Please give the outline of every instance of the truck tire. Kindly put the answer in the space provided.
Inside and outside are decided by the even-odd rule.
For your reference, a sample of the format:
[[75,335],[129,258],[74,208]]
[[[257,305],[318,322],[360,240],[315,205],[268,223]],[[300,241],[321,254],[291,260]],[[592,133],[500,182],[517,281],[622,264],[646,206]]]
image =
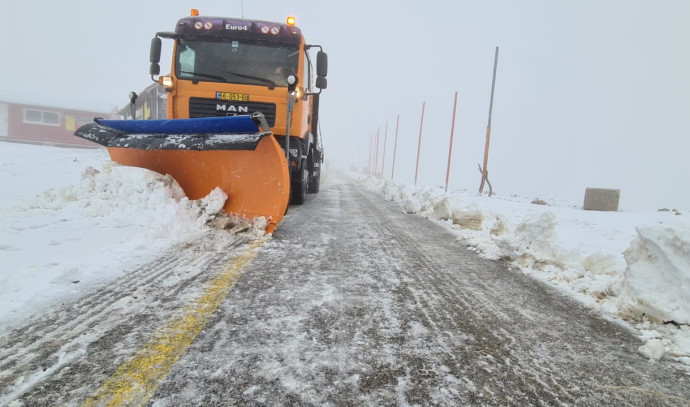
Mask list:
[[309,178],[309,174],[307,166],[304,162],[302,166],[301,176],[297,179],[294,179],[291,184],[291,203],[293,204],[300,205],[304,203],[306,199],[307,190],[307,186]]
[[316,193],[319,191],[320,183],[320,164],[318,168],[317,167],[318,164],[314,162],[315,155],[313,149],[308,158],[308,166],[310,170],[309,175],[309,181],[307,189],[307,193]]
[[310,182],[308,186],[307,192],[310,193],[317,193],[319,192],[320,184],[320,170],[316,175],[310,178]]

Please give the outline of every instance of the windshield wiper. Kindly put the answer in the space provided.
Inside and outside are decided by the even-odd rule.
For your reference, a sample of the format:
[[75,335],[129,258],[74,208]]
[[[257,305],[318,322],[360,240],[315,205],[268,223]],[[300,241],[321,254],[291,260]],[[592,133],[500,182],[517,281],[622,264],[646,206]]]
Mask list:
[[248,75],[238,73],[234,72],[226,72],[229,74],[244,78],[256,80],[265,83],[267,83],[270,90],[274,89],[276,85],[276,83],[269,79]]
[[[214,79],[219,80],[227,83],[227,79],[221,76],[203,73],[194,72],[186,71],[180,71],[180,74],[185,74],[192,75],[196,77],[204,77],[210,79]],[[186,79],[190,79],[188,78],[183,78]]]
[[[270,79],[241,74],[233,72],[226,72],[229,74],[240,77],[254,80],[268,84],[268,88],[271,90],[275,89],[276,84],[272,81]],[[192,75],[196,77],[203,77],[205,78],[219,80],[224,82],[228,82],[228,79],[222,76],[218,75],[203,73],[194,72],[186,71],[180,71],[180,74],[187,74]]]

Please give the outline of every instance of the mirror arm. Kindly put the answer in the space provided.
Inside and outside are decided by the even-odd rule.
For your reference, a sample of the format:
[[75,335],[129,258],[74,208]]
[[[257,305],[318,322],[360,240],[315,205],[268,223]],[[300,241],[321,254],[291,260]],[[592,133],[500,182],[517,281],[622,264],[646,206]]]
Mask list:
[[159,79],[155,78],[155,76],[160,74],[160,64],[161,42],[161,38],[177,40],[178,36],[175,32],[158,32],[152,40],[151,46],[150,57],[150,73],[152,81],[159,84]]

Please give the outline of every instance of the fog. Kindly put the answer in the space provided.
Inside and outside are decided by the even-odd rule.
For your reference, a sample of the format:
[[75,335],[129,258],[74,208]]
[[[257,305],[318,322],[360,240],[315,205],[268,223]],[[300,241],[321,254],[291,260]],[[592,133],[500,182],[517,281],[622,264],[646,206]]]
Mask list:
[[622,210],[672,208],[690,211],[690,191],[686,186],[690,177],[688,113],[690,109],[690,3],[686,0],[625,0],[515,1],[509,0],[434,2],[404,1],[348,2],[251,0],[222,1],[114,2],[105,4],[72,0],[57,2],[26,0],[20,3],[3,0],[5,19],[0,36],[4,57],[0,69],[0,99],[101,110],[125,106],[129,90],[138,91],[149,85],[148,64],[150,38],[158,31],[172,31],[177,20],[196,7],[203,14],[280,21],[293,14],[309,43],[323,45],[329,56],[328,88],[322,96],[322,126],[328,167],[367,167],[372,137],[380,131],[380,155],[386,126],[388,131],[384,176],[390,179],[396,118],[400,114],[395,180],[413,183],[422,104],[426,103],[418,183],[441,185],[445,183],[454,94],[459,93],[449,188],[477,189],[481,178],[477,166],[483,158],[495,47],[500,46],[488,169],[494,191],[503,195],[517,194],[545,199],[560,198],[581,205],[586,187],[619,188]]

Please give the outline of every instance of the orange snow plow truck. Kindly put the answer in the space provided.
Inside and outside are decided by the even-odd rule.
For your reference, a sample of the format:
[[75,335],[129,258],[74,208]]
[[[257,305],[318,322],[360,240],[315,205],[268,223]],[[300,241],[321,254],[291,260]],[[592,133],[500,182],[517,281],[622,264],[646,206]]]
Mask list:
[[[288,203],[303,204],[307,193],[317,193],[319,188],[323,150],[319,128],[319,95],[327,84],[327,56],[320,45],[309,45],[291,17],[286,24],[242,19],[200,16],[192,9],[192,15],[179,20],[173,32],[158,32],[151,42],[150,73],[153,80],[163,86],[167,93],[167,120],[104,120],[98,118],[76,130],[75,135],[106,146],[112,160],[124,165],[136,166],[171,175],[180,185],[190,199],[200,199],[219,186],[228,196],[224,209],[229,215],[251,219],[263,216],[267,221],[266,231],[272,233],[286,212]],[[161,38],[174,41],[171,74],[160,77]]]

